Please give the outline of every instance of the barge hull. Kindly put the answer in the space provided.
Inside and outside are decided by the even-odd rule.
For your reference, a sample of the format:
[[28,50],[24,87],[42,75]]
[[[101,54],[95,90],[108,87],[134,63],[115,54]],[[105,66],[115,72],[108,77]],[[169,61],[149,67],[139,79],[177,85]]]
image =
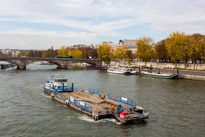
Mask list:
[[[135,107],[112,100],[106,98],[102,98],[96,95],[92,94],[88,92],[81,91],[77,92],[64,92],[56,93],[58,92],[53,92],[47,89],[44,89],[44,92],[50,95],[52,99],[57,101],[81,112],[86,114],[91,117],[95,120],[98,120],[108,118],[112,118],[112,117],[119,121],[123,123],[128,123],[139,120],[146,119],[146,117],[141,117],[129,119],[123,119],[119,117],[119,113],[113,112],[112,107],[112,106],[116,106],[120,104],[125,110],[131,110],[135,109]],[[81,106],[82,103],[85,106]],[[74,98],[74,102],[73,100]],[[90,107],[91,105],[91,109]]]

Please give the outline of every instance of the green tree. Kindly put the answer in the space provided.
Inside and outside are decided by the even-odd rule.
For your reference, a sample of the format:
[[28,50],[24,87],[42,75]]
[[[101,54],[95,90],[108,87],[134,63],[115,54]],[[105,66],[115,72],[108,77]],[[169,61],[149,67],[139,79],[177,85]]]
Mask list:
[[146,63],[152,59],[153,57],[154,52],[153,51],[153,46],[152,48],[153,44],[154,44],[152,39],[148,37],[144,37],[139,39],[136,41],[137,52],[136,50],[136,57],[144,61],[145,63],[145,67],[146,65]]
[[98,58],[99,58],[107,64],[109,64],[111,60],[112,53],[111,50],[111,46],[107,44],[102,44],[104,45],[99,45],[97,49],[98,54]]

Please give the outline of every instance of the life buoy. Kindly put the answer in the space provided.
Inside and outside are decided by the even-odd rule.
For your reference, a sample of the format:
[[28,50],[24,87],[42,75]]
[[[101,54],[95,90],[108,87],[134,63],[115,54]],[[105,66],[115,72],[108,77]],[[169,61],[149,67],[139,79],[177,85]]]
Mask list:
[[116,96],[113,96],[113,99],[116,99]]

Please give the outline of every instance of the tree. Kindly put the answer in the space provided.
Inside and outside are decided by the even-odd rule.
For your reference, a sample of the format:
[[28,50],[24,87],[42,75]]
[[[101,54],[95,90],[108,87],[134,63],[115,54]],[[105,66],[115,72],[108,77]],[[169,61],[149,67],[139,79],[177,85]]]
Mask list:
[[114,50],[113,55],[115,59],[121,59],[126,58],[126,54],[127,52],[126,51],[128,50],[124,47],[118,47],[116,48],[118,49]]
[[83,56],[82,51],[78,49],[74,49],[73,51],[72,49],[72,54],[71,55],[75,58],[82,58]]
[[204,55],[203,57],[204,51],[203,53],[204,47],[204,43],[203,38],[204,40],[205,36],[200,34],[194,34],[190,36],[188,36],[189,40],[189,42],[191,50],[191,57],[193,61],[194,65],[194,69],[195,69],[195,65],[198,58],[200,60],[203,59]]
[[185,66],[186,68],[186,63],[188,59],[189,59],[191,54],[191,50],[188,38],[185,34],[185,33],[174,32],[170,34],[168,38],[167,38],[165,42],[165,46],[171,59],[176,63],[176,67],[177,65],[177,61],[179,61],[184,60]]
[[132,57],[132,51],[130,50],[126,50],[126,57],[128,61],[129,66],[130,64],[130,60]]
[[113,51],[113,57],[116,59],[125,59],[125,57],[128,61],[128,64],[130,64],[130,60],[132,53],[132,51],[127,49],[125,46],[121,46],[123,47],[117,47],[117,49]]
[[65,46],[61,46],[61,47],[58,51],[58,55],[61,56],[66,56],[67,52],[66,54],[66,50]]
[[168,58],[169,60],[168,52],[165,46],[165,40],[163,40],[155,44],[154,48],[155,58],[161,60],[163,62],[167,60]]
[[111,52],[111,46],[107,44],[102,44],[104,45],[99,45],[99,47],[97,49],[98,54],[98,58],[100,58],[103,62],[104,60],[106,64],[109,64],[111,60],[112,53]]
[[72,56],[72,52],[71,48],[67,47],[67,54],[68,56]]
[[146,65],[146,63],[152,59],[153,57],[153,52],[154,54],[153,50],[153,46],[152,48],[153,44],[153,40],[151,38],[147,37],[145,37],[138,39],[136,42],[137,51],[136,52],[136,57],[144,61],[145,63],[145,67]]
[[17,55],[17,57],[19,57],[24,56],[22,52],[19,52]]

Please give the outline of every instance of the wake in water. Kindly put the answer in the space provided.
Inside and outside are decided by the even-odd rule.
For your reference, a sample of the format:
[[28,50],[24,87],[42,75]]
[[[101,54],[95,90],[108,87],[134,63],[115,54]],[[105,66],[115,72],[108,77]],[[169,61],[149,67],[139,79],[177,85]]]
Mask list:
[[122,123],[120,122],[119,122],[115,119],[111,118],[103,119],[96,121],[90,117],[86,115],[82,115],[78,116],[78,119],[89,122],[94,123],[99,123],[112,122],[119,125],[120,124]]
[[44,87],[44,85],[42,84],[40,84],[40,87]]
[[40,94],[43,96],[49,98],[50,98],[52,97],[43,93]]

